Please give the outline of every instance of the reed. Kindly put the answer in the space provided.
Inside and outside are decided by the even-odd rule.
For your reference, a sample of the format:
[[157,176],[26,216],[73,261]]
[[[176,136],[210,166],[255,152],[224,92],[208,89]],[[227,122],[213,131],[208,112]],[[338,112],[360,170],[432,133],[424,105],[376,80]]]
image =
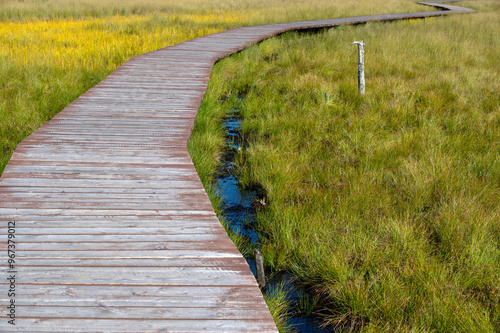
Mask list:
[[[392,332],[497,332],[500,327],[500,231],[498,224],[500,217],[500,113],[498,55],[500,44],[500,5],[494,1],[478,1],[463,4],[480,10],[480,14],[334,28],[318,34],[288,33],[264,42],[217,64],[207,98],[212,110],[239,109],[243,116],[242,131],[249,148],[237,156],[241,183],[246,187],[257,186],[265,189],[265,204],[257,213],[263,255],[269,268],[289,271],[309,290],[321,298],[312,311],[322,316],[324,323],[341,331]],[[362,98],[357,91],[357,49],[349,44],[356,40],[365,40],[366,94]]]
[[190,39],[239,26],[306,19],[316,19],[378,12],[411,11],[421,7],[409,0],[399,1],[374,1],[360,0],[347,4],[342,1],[311,0],[306,3],[289,0],[272,3],[262,0],[243,1],[173,0],[113,0],[109,1],[87,0],[70,1],[66,0],[34,1],[3,0],[0,4],[0,174],[2,173],[17,144],[46,121],[50,119],[68,104],[100,81],[125,61],[136,55]]

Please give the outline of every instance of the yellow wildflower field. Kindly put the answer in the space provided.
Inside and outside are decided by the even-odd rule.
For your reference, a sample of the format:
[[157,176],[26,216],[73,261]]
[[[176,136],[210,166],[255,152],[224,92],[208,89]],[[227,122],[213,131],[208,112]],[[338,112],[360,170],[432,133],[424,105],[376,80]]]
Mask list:
[[0,22],[0,175],[18,143],[42,124],[51,118],[73,100],[100,81],[124,62],[134,56],[194,38],[214,33],[231,28],[246,20],[245,15],[238,11],[222,13],[194,14],[167,14],[157,13],[125,16],[115,15],[110,17],[48,20],[35,19],[26,21]]
[[84,67],[88,69],[113,69],[129,57],[194,38],[223,30],[225,26],[229,26],[242,20],[242,13],[235,12],[230,15],[215,14],[209,15],[194,15],[190,14],[165,17],[154,15],[115,16],[108,18],[100,18],[73,20],[41,20],[29,22],[0,22],[0,56],[18,66],[50,66],[73,70],[76,67]]

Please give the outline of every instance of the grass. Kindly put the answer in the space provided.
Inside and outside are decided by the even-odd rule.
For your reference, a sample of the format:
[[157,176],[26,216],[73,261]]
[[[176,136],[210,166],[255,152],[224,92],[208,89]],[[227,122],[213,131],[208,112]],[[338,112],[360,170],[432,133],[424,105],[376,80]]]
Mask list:
[[170,15],[184,15],[188,14],[203,15],[221,14],[228,16],[235,12],[246,15],[247,19],[241,21],[242,24],[256,24],[348,16],[397,12],[407,12],[422,11],[423,7],[417,4],[412,0],[397,0],[377,1],[357,0],[346,2],[342,0],[311,0],[306,2],[294,0],[283,0],[272,2],[261,0],[214,0],[185,0],[181,1],[173,0],[110,0],[105,2],[97,0],[78,0],[74,1],[62,0],[54,0],[50,1],[42,0],[4,0],[0,6],[0,21],[30,21],[34,19],[50,20],[95,18],[100,17],[161,14]]
[[[374,23],[353,27],[342,27],[315,34],[289,33],[262,43],[217,64],[204,103],[218,117],[227,110],[238,108],[244,117],[242,129],[249,148],[239,154],[238,163],[242,185],[264,187],[266,205],[259,210],[257,218],[262,239],[261,248],[267,265],[275,270],[288,270],[310,290],[321,297],[314,311],[323,317],[324,323],[341,331],[395,332],[498,332],[500,328],[500,151],[500,115],[498,51],[500,44],[500,5],[494,1],[463,2],[463,6],[480,10],[478,14],[389,23]],[[367,94],[361,98],[357,93],[357,47],[348,45],[354,40],[365,40]]]
[[278,284],[268,292],[264,296],[266,302],[274,319],[279,332],[291,332],[292,330],[287,320],[290,306],[289,295],[289,289],[283,284]]
[[242,1],[172,0],[119,0],[104,1],[90,0],[69,1],[65,0],[5,0],[0,3],[0,175],[18,143],[42,124],[60,111],[68,104],[108,75],[122,63],[136,55],[197,37],[243,25],[310,19],[316,19],[363,14],[421,10],[422,6],[418,6],[409,0],[397,1],[374,1],[360,0],[347,4],[342,1],[312,0],[304,3],[293,0],[285,0],[271,4],[263,0]]
[[0,170],[3,170],[17,144],[46,121],[50,119],[72,101],[103,79],[121,64],[133,56],[200,36],[220,31],[234,26],[240,17],[239,13],[229,16],[220,14],[206,15],[180,15],[162,16],[157,14],[138,16],[114,16],[106,18],[95,18],[71,20],[36,20],[28,22],[0,22]]

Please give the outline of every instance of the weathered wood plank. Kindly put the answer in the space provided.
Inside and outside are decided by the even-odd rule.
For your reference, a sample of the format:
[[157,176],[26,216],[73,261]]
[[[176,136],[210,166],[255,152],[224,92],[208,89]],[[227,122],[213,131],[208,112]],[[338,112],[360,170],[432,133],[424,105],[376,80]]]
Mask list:
[[[202,233],[194,234],[195,233],[182,234],[178,233],[174,234],[121,234],[116,232],[112,235],[80,234],[41,234],[37,235],[17,234],[21,237],[22,241],[20,248],[22,251],[22,244],[31,243],[89,243],[109,243],[116,245],[138,243],[151,243],[164,242],[171,244],[183,243],[187,244],[191,241],[195,240],[200,243],[208,241],[213,242],[223,242],[228,239],[226,236],[219,233],[210,234],[206,233]],[[132,247],[124,245],[129,249],[132,249]],[[103,249],[104,247],[99,246],[98,249]]]
[[[62,251],[55,249],[40,251],[24,251],[16,252],[16,258],[71,258],[75,259],[88,258],[121,258],[125,259],[136,258],[169,258],[173,257],[182,258],[205,258],[209,259],[218,258],[226,258],[230,257],[241,258],[241,254],[236,250],[224,248],[220,250],[205,249],[201,250],[193,249],[180,249],[150,250],[134,251],[116,249],[110,250],[103,250],[99,251],[87,250],[83,251],[79,250],[69,251]],[[3,255],[0,257],[3,262],[7,262],[7,258]],[[6,284],[6,282],[0,282],[0,284]]]
[[[240,269],[247,268],[246,264],[236,257],[220,258],[215,258],[208,260],[205,258],[182,258],[173,257],[169,258],[132,258],[128,259],[122,258],[83,258],[75,259],[61,258],[57,259],[37,258],[25,258],[20,260],[16,265],[22,267],[77,267],[207,267],[226,268],[237,267]],[[21,291],[25,291],[24,286]]]
[[[203,286],[189,286],[185,285],[177,286],[140,286],[128,285],[122,288],[118,285],[108,289],[96,288],[91,285],[76,285],[32,284],[24,284],[20,291],[20,295],[45,295],[52,299],[91,299],[96,297],[100,297],[109,301],[134,298],[139,299],[159,299],[167,303],[169,302],[170,298],[181,299],[205,299],[217,300],[218,296],[223,295],[229,298],[239,298],[243,301],[248,298],[264,301],[260,295],[250,293],[254,286],[212,286],[212,288],[207,288]],[[220,258],[219,260],[232,260],[240,262],[239,258]],[[8,295],[0,295],[0,300],[4,300],[8,299]],[[195,258],[188,258],[187,260]]]
[[188,333],[203,332],[223,333],[221,332],[262,332],[260,333],[276,332],[276,328],[274,324],[259,317],[247,320],[222,319],[210,320],[205,319],[193,320],[153,320],[149,318],[135,319],[103,319],[99,320],[93,319],[80,319],[77,321],[73,318],[24,318],[19,321],[23,326],[9,327],[10,332],[28,332],[32,333],[45,332],[65,332],[69,333],[76,332],[94,333],[111,332],[180,332]]
[[60,305],[62,306],[51,305],[51,312],[54,314],[49,313],[44,307],[19,305],[17,309],[20,314],[18,320],[21,321],[25,318],[62,318],[85,319],[111,319],[116,320],[120,319],[153,320],[180,320],[184,321],[199,320],[213,320],[222,319],[231,320],[250,320],[266,315],[267,309],[261,305],[257,308],[247,305],[243,310],[236,307],[226,307],[225,311],[221,311],[218,307],[158,307],[146,306],[140,307],[126,306],[122,307],[116,306],[107,306],[101,303],[91,306],[80,306]]
[[22,290],[22,284],[32,283],[47,284],[72,284],[105,285],[162,285],[166,286],[173,285],[204,285],[208,286],[217,285],[243,285],[250,286],[255,285],[255,280],[247,266],[236,266],[228,268],[212,267],[191,267],[187,266],[181,267],[101,267],[94,269],[87,267],[66,267],[62,269],[59,267],[26,267],[20,266],[17,270],[17,290]]
[[26,235],[52,235],[84,235],[88,236],[93,235],[106,235],[110,236],[125,235],[166,235],[170,237],[180,237],[175,240],[184,240],[184,238],[192,237],[193,234],[210,235],[220,235],[220,228],[216,227],[211,227],[213,223],[199,224],[193,223],[192,227],[176,224],[173,225],[165,224],[160,227],[150,226],[152,227],[128,227],[123,223],[118,224],[114,227],[108,223],[101,222],[99,225],[93,224],[87,227],[83,227],[81,223],[77,224],[69,225],[61,223],[56,226],[52,223],[45,223],[41,226],[30,223],[24,223],[16,228],[16,234],[23,236],[24,241],[26,241]]

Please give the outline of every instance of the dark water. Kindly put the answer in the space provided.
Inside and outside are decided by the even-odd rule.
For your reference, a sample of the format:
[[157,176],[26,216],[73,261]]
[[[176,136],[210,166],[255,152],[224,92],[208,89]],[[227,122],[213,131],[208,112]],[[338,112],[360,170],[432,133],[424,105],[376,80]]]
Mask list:
[[233,232],[244,235],[249,237],[254,245],[258,240],[258,234],[250,226],[254,219],[254,212],[253,205],[257,198],[257,192],[249,190],[245,191],[240,188],[234,170],[234,159],[235,155],[242,145],[240,140],[241,120],[235,117],[226,118],[225,124],[227,149],[223,164],[219,170],[219,175],[217,179],[217,188],[219,196],[222,198],[222,207],[225,218]]
[[[256,245],[259,239],[258,234],[251,225],[254,223],[254,206],[256,201],[260,199],[256,190],[243,190],[238,184],[238,180],[234,171],[234,157],[238,150],[244,148],[240,137],[241,127],[240,128],[241,120],[238,116],[238,111],[233,111],[226,120],[224,126],[226,131],[227,145],[226,156],[219,172],[219,176],[216,181],[219,195],[222,199],[222,208],[225,219],[233,232],[246,236],[253,245]],[[293,315],[295,309],[291,308],[290,312],[292,315],[290,322],[297,332],[310,333],[318,333],[334,332],[331,330],[321,329],[317,319],[313,316],[307,316]],[[299,304],[300,300],[304,294],[303,290],[295,287],[290,276],[286,274],[278,274],[267,281],[266,291],[269,292],[280,283],[286,285],[291,304]],[[252,272],[256,276],[256,270],[254,258],[246,258]]]

